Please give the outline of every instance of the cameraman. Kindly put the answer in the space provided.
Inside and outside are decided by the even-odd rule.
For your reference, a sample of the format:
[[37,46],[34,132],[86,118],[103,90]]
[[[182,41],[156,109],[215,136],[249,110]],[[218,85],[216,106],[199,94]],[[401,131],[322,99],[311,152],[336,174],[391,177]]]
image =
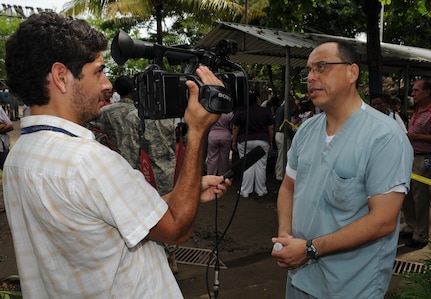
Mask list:
[[[21,135],[11,151],[5,164],[3,175],[5,203],[16,252],[21,285],[24,298],[130,298],[182,298],[182,294],[168,265],[161,242],[172,244],[184,242],[191,234],[199,203],[209,201],[223,194],[230,182],[219,176],[201,177],[203,142],[212,124],[216,122],[219,116],[207,112],[198,101],[198,87],[193,81],[186,82],[190,95],[184,119],[189,125],[187,147],[182,171],[172,192],[162,197],[147,183],[142,175],[131,167],[120,155],[94,140],[94,135],[83,126],[100,115],[102,91],[110,85],[104,71],[105,66],[102,55],[108,43],[105,37],[83,20],[67,19],[53,12],[44,12],[28,17],[7,41],[5,62],[9,87],[31,107],[31,115],[21,120]],[[207,67],[199,67],[196,72],[204,84],[222,84]]]

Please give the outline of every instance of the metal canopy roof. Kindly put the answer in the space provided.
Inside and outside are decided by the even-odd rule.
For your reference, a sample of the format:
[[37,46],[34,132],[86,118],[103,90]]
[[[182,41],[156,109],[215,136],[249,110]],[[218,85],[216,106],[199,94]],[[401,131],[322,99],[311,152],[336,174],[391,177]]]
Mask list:
[[[361,57],[362,63],[361,67],[367,69],[366,60],[366,42],[359,40],[337,36],[332,36],[320,34],[288,32],[276,29],[272,29],[256,26],[225,22],[216,22],[214,29],[205,36],[202,40],[198,42],[195,48],[200,48],[209,49],[216,44],[222,39],[228,39],[235,40],[238,44],[238,51],[235,55],[231,55],[230,59],[238,63],[272,65],[286,65],[286,48],[289,48],[290,64],[291,67],[305,67],[308,56],[314,47],[322,41],[329,39],[336,39],[345,41],[353,45],[357,50]],[[410,74],[423,75],[431,75],[431,50],[421,48],[406,46],[385,43],[381,43],[381,50],[383,61],[383,72],[406,72]]]

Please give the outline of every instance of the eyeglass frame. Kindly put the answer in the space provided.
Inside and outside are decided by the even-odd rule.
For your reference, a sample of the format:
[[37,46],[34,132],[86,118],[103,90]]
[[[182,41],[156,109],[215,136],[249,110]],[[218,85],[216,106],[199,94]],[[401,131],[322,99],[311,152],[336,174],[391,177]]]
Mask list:
[[303,75],[307,76],[311,73],[309,72],[313,72],[313,74],[319,74],[323,73],[326,69],[326,66],[329,65],[351,65],[355,63],[351,62],[344,61],[336,62],[332,62],[320,61],[312,64],[312,67],[306,66],[303,70],[302,72],[304,73]]

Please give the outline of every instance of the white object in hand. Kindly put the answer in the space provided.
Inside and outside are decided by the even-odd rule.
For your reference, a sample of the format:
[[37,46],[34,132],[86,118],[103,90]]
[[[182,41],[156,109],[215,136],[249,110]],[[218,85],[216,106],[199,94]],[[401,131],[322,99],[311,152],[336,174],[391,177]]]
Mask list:
[[282,244],[277,242],[278,243],[274,243],[273,248],[274,251],[281,251],[283,249],[283,245]]

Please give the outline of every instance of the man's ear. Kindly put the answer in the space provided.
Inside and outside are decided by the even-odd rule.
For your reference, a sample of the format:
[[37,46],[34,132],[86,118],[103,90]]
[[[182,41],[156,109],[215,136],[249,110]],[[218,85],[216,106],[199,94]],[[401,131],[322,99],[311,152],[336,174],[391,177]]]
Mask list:
[[357,82],[355,81],[359,80],[359,75],[360,77],[359,70],[359,66],[355,63],[354,63],[350,65],[350,70],[351,78],[352,82]]
[[52,65],[51,70],[51,77],[50,79],[52,84],[62,93],[66,93],[67,91],[67,86],[68,76],[69,70],[64,64],[57,62]]

